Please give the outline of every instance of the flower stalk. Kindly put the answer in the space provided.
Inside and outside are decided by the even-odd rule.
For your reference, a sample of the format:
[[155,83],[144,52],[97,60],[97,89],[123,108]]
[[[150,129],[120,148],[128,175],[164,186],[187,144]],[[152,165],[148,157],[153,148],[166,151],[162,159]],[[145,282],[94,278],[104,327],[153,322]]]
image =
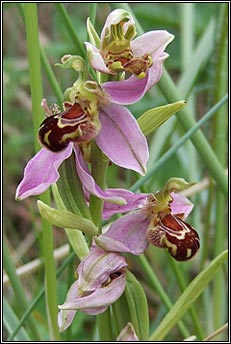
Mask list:
[[[42,97],[42,85],[41,72],[40,57],[38,33],[37,4],[24,4],[24,11],[26,31],[27,37],[29,70],[31,83],[32,107],[34,127],[35,133],[37,132],[42,117],[40,105]],[[57,311],[56,277],[55,274],[55,263],[53,255],[53,235],[51,225],[46,222],[47,221],[42,220],[43,236],[43,250],[45,269],[45,283],[47,306],[48,320],[50,336],[51,340],[59,340],[60,338],[56,321]],[[50,199],[49,192],[47,191],[40,199],[49,205]],[[34,134],[36,151],[37,149],[38,151],[39,145],[36,139],[37,135],[38,134]]]

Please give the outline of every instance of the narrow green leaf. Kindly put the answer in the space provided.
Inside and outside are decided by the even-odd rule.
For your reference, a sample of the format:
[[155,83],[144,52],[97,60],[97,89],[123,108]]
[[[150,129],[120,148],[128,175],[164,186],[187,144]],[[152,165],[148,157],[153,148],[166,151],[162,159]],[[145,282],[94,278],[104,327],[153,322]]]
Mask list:
[[179,92],[182,96],[187,98],[189,93],[190,92],[197,77],[203,66],[208,59],[214,47],[215,31],[215,21],[212,19],[209,23],[203,35],[197,45],[192,55],[187,68],[181,77],[178,83],[177,87]]
[[149,341],[160,341],[168,334],[171,329],[191,306],[196,299],[201,294],[222,264],[226,260],[228,255],[228,251],[226,250],[219,255],[192,281],[188,287],[183,293],[164,318],[160,324],[151,336],[150,335]]
[[154,131],[157,128],[167,120],[184,106],[185,106],[186,103],[183,99],[182,101],[178,101],[164,106],[153,108],[147,111],[138,118],[138,123],[144,135],[147,135]]
[[[63,22],[62,23],[63,24],[62,27],[65,27],[70,38],[75,48],[79,55],[81,55],[84,59],[86,55],[83,42],[80,41],[74,27],[68,14],[66,10],[64,5],[61,3],[56,3],[56,8],[58,11],[60,15]],[[60,24],[61,25],[61,21]]]
[[[19,321],[18,317],[17,317],[12,308],[6,299],[3,296],[3,321],[4,325],[9,333],[10,336],[11,334],[18,325]],[[31,339],[26,331],[23,327],[21,327],[14,339],[16,341],[31,341]]]
[[128,305],[131,318],[131,321],[133,325],[137,335],[142,342],[148,340],[149,332],[149,322],[148,307],[146,295],[141,285],[134,275],[130,272],[127,272],[126,284],[125,291],[125,295]]
[[89,235],[93,236],[97,234],[97,229],[93,222],[89,220],[78,215],[76,215],[69,211],[66,211],[53,208],[41,201],[37,201],[39,211],[42,217],[44,218],[50,223],[59,227],[65,228],[66,227],[70,229],[77,229]]

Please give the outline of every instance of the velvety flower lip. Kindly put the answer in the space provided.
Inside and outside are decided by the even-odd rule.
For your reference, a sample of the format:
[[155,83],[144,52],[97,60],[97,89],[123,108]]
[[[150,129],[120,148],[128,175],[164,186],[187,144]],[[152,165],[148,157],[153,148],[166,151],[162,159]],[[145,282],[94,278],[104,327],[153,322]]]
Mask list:
[[88,314],[95,315],[103,312],[114,302],[121,296],[125,288],[125,282],[126,274],[124,269],[127,265],[125,258],[119,254],[111,252],[107,252],[97,247],[93,244],[93,245],[89,253],[80,264],[78,268],[79,279],[72,284],[67,294],[66,300],[63,305],[59,305],[60,311],[58,315],[58,324],[61,332],[70,326],[76,313],[76,311],[81,310]]
[[24,199],[29,196],[36,195],[40,194],[46,190],[49,186],[57,181],[59,177],[58,169],[62,162],[70,156],[72,152],[72,143],[66,149],[58,153],[54,153],[45,148],[43,148],[30,160],[25,168],[24,172],[24,176],[22,180],[18,186],[16,192],[16,199]]
[[117,104],[112,104],[103,106],[100,110],[101,131],[100,132],[95,139],[97,144],[107,157],[114,163],[122,167],[131,169],[143,175],[146,173],[146,166],[149,156],[147,141],[140,129],[135,119],[132,115],[129,110],[124,107]]

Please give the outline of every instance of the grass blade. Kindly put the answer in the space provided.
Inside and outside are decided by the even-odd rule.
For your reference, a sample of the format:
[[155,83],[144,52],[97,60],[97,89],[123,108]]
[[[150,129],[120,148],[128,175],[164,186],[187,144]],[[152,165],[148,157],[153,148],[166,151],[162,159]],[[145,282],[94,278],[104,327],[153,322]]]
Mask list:
[[193,280],[168,313],[164,318],[158,327],[150,337],[148,341],[161,341],[169,332],[172,328],[190,307],[203,291],[214,276],[217,271],[221,266],[228,256],[228,251],[226,250],[219,255]]

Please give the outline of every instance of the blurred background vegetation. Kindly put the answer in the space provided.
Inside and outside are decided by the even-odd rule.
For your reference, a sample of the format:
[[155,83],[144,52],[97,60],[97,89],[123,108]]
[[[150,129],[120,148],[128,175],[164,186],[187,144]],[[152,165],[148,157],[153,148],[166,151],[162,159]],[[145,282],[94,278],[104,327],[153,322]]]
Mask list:
[[[30,89],[25,31],[24,24],[18,4],[12,3],[3,3],[3,164],[3,196],[4,206],[3,213],[4,225],[3,234],[16,267],[21,266],[41,256],[41,224],[35,196],[20,202],[15,201],[15,190],[23,174],[23,168],[34,153],[34,145]],[[188,7],[183,3],[131,3],[130,5],[144,30],[166,29],[175,35],[175,40],[166,48],[170,56],[165,62],[165,66],[177,85],[185,71],[199,64],[197,76],[188,94],[184,96],[196,120],[200,119],[218,100],[216,86],[218,56],[217,45],[217,34],[222,3],[187,3]],[[63,91],[75,80],[74,72],[66,72],[54,66],[64,54],[78,54],[64,27],[61,16],[54,3],[38,3],[40,41]],[[202,250],[191,263],[180,263],[187,282],[197,274],[215,254],[216,210],[217,188],[211,185],[193,197],[195,208],[190,220],[201,236]],[[187,143],[155,173],[145,186],[144,191],[155,192],[171,177],[182,177],[191,182],[200,182],[204,177],[210,178],[205,167],[190,143]],[[150,145],[150,166],[184,133],[177,120],[172,118],[148,138]],[[173,270],[168,265],[165,253],[154,247],[147,250],[147,254],[161,282],[173,299],[177,299],[180,293],[180,288],[176,288]],[[87,41],[86,20],[89,15],[89,3],[63,3],[81,42]],[[140,269],[131,258],[130,267],[140,278],[147,293],[153,330],[163,317],[165,310],[158,297],[145,280]],[[129,107],[137,118],[149,108],[167,104],[157,86],[138,103]],[[205,335],[214,330],[215,324],[209,311],[214,307],[209,301],[213,290],[208,288],[198,309]],[[21,278],[24,287],[29,300],[33,298],[43,285],[43,266]],[[128,187],[136,180],[137,176],[111,165],[107,185],[114,187]],[[85,340],[91,331],[93,318],[79,312],[72,328],[74,338]],[[112,7],[107,3],[98,3],[96,19],[96,29],[99,34]],[[34,312],[44,338],[47,340],[46,313],[43,299]],[[63,274],[58,283],[59,303],[63,302],[67,288],[66,275],[73,281],[76,261],[69,268],[69,275]],[[221,326],[227,319],[226,283],[224,281],[223,290],[224,294],[220,295],[219,320],[216,326]],[[6,282],[4,286],[4,295],[19,317],[21,314],[10,285]],[[213,147],[215,142],[216,121],[214,117],[202,130]],[[58,102],[43,70],[43,84],[44,96],[50,103]],[[192,60],[192,53],[210,25],[211,26],[205,46],[200,51],[201,55]],[[55,247],[57,248],[68,243],[64,231],[54,228]],[[222,226],[227,227],[227,203],[224,204]],[[176,327],[167,340],[181,338]],[[227,151],[225,146],[223,154],[224,167],[227,163]],[[227,93],[227,73],[223,78],[223,86]],[[223,249],[226,248],[227,235],[222,241]],[[190,319],[186,316],[186,324],[190,324]],[[189,42],[185,37],[187,34],[191,37]],[[185,21],[188,12],[189,23]],[[6,329],[5,338],[9,335]],[[223,106],[223,112],[227,111]]]

